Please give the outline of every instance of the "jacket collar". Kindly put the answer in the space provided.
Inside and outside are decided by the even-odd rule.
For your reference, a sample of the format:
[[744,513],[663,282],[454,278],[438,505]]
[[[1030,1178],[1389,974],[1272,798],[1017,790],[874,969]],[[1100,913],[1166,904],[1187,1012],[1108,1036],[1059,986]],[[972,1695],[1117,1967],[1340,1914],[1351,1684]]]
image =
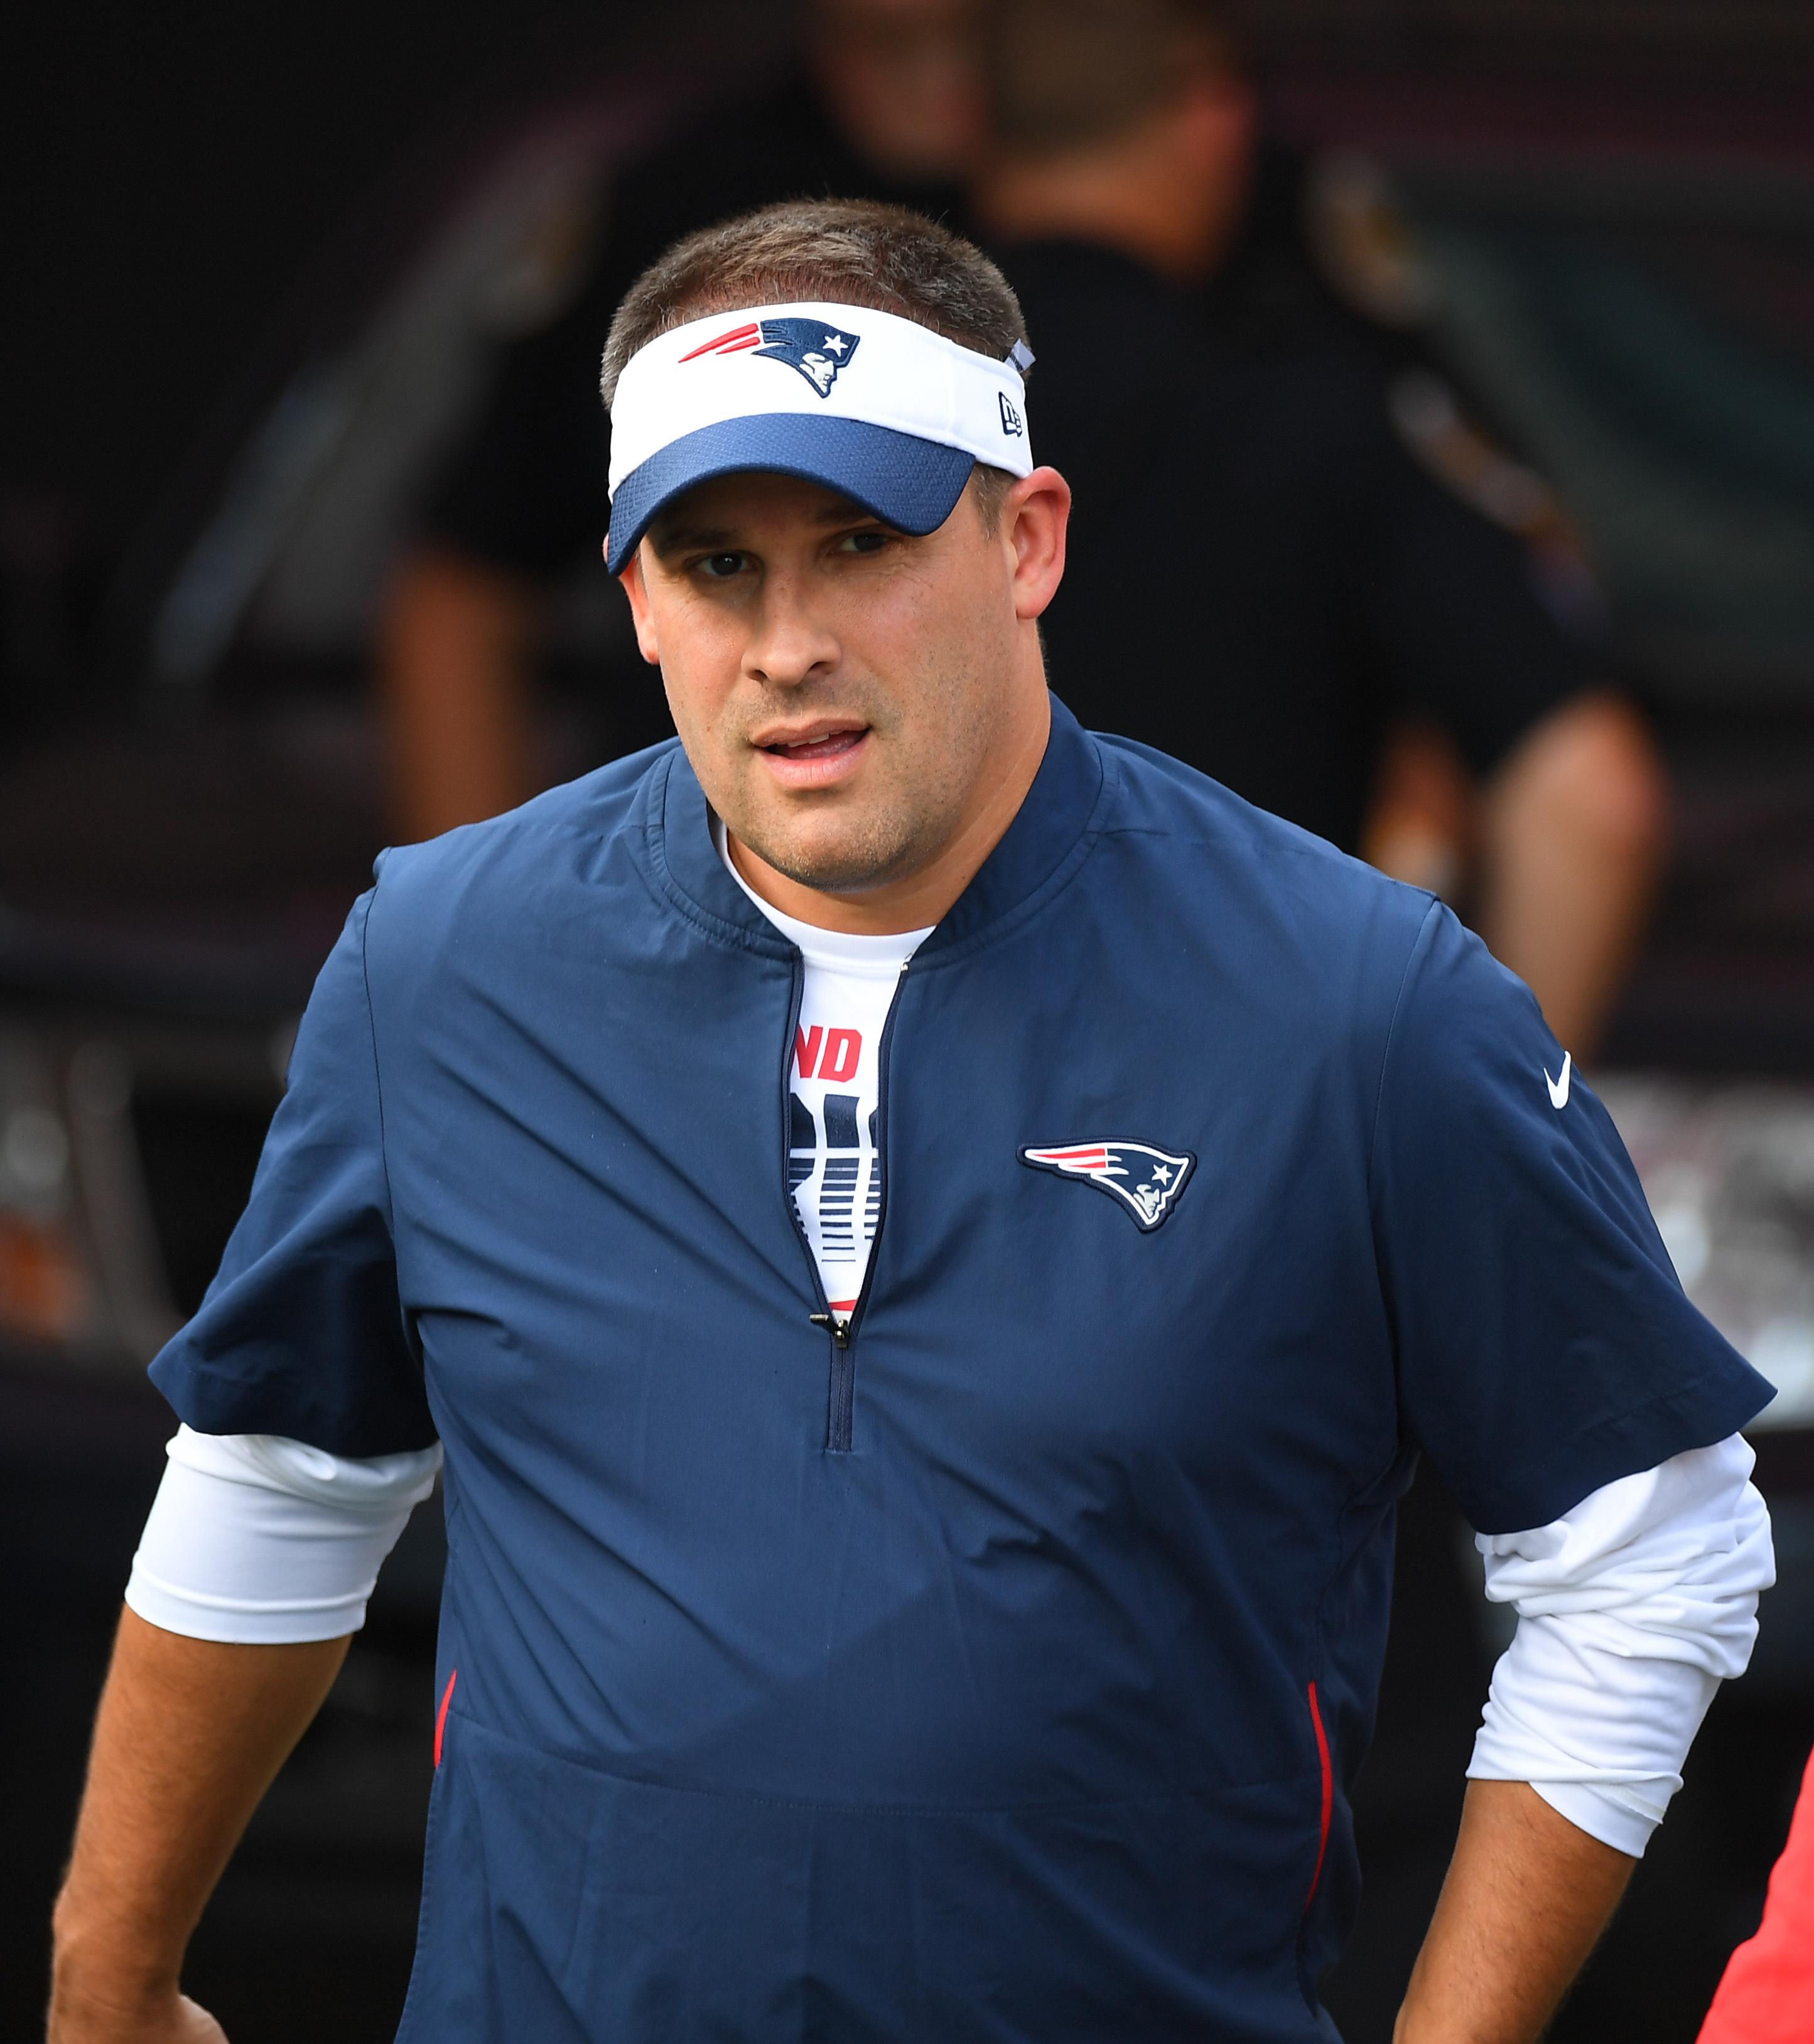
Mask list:
[[[916,968],[968,954],[1035,912],[1087,856],[1101,828],[1109,793],[1103,754],[1064,705],[1052,697],[1051,736],[1039,772],[1019,812],[992,854],[916,957]],[[713,939],[771,957],[791,958],[794,948],[756,910],[726,870],[712,838],[709,805],[682,749],[674,745],[649,770],[639,806],[645,856],[659,893]]]

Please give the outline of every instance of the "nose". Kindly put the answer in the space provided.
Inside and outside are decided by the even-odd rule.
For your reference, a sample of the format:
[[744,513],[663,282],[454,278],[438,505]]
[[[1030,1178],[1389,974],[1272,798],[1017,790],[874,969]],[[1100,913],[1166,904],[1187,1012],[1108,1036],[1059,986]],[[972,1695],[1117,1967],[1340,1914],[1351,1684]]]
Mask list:
[[771,572],[765,577],[760,609],[745,658],[746,670],[752,679],[770,686],[790,688],[813,678],[824,678],[836,669],[840,656],[840,641],[796,577]]

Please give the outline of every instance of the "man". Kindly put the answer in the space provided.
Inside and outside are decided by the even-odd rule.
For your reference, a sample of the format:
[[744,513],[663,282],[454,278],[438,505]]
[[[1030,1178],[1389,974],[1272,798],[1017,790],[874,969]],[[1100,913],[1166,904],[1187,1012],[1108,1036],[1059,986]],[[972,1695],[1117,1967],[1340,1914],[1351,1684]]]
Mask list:
[[[1408,336],[1362,317],[1332,288],[1312,250],[1301,163],[1260,140],[1255,93],[1216,0],[999,0],[991,15],[989,71],[997,152],[974,202],[1048,356],[1040,394],[1043,444],[1079,491],[1072,571],[1047,625],[1055,687],[1082,720],[1144,739],[1351,851],[1363,847],[1409,878],[1385,820],[1362,838],[1389,732],[1405,719],[1439,732],[1479,783],[1478,801],[1439,820],[1462,843],[1478,836],[1474,920],[1495,954],[1533,986],[1551,1025],[1579,1057],[1591,1055],[1642,928],[1662,848],[1664,795],[1653,747],[1631,705],[1604,690],[1551,613],[1559,580],[1541,485],[1478,440]],[[1148,544],[1153,517],[1174,523],[1188,560]],[[1139,657],[1130,659],[1129,611],[1139,619]]]
[[[417,543],[394,575],[381,627],[379,681],[390,732],[394,821],[402,838],[421,838],[509,809],[546,783],[536,753],[534,670],[553,593],[591,566],[606,515],[607,427],[595,393],[598,355],[614,309],[637,275],[682,234],[774,199],[832,194],[895,199],[940,215],[954,209],[983,136],[972,0],[811,0],[801,73],[782,84],[713,106],[616,180],[580,285],[563,313],[505,352],[484,409],[450,459],[426,506]],[[594,663],[586,674],[583,721],[598,730],[598,758],[624,753],[670,734],[658,690],[644,687],[635,659],[600,678]]]
[[236,1831],[331,1678],[381,1554],[444,1449],[449,1550],[423,1922],[403,2037],[493,2040],[1301,2038],[1355,1903],[1347,1788],[1365,1742],[1382,1643],[1393,1505],[1420,1443],[1470,1506],[1520,1632],[1496,1677],[1454,1869],[1402,2018],[1405,2044],[1533,2038],[1617,1898],[1718,1679],[1743,1667],[1770,1540],[1737,1427],[1768,1395],[1676,1285],[1612,1128],[1523,990],[1441,909],[1137,744],[1090,737],[1047,694],[1038,625],[1063,576],[1068,486],[1031,453],[1020,309],[993,266],[944,229],[893,208],[829,203],[776,207],[684,242],[639,281],[614,322],[605,370],[615,431],[609,559],[667,690],[681,740],[383,864],[317,986],[252,1201],[205,1307],[154,1367],[186,1424],[136,1566],[59,1924],[54,2044],[213,2036],[177,1990],[183,1945]]

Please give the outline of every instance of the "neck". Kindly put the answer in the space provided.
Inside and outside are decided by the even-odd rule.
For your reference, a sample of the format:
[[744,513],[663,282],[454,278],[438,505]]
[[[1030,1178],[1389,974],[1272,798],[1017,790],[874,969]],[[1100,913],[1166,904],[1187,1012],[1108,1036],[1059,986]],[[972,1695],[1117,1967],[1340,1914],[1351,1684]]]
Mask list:
[[754,893],[782,912],[818,928],[851,935],[894,935],[928,928],[937,924],[958,900],[1005,833],[1025,800],[1044,756],[1051,728],[1050,704],[1041,670],[1036,692],[992,751],[990,769],[958,828],[933,859],[914,873],[859,892],[842,893],[813,889],[778,871],[727,830],[727,847],[737,870]]

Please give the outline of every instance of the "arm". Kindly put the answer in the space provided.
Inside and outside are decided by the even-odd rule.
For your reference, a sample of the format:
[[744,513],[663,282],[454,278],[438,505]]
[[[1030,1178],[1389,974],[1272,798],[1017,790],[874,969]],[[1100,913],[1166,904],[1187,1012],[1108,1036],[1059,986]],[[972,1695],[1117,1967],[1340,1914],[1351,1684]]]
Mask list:
[[1637,712],[1616,697],[1597,693],[1574,697],[1539,720],[1485,785],[1479,805],[1480,886],[1478,924],[1493,954],[1531,986],[1555,1035],[1584,1060],[1590,1058],[1637,946],[1661,869],[1667,840],[1667,789],[1655,748]]
[[379,632],[379,680],[390,747],[393,812],[401,841],[415,841],[511,809],[534,793],[525,658],[536,602],[529,585],[506,572],[451,551],[422,551],[405,560],[390,587]]
[[[288,1088],[268,1133],[252,1195],[206,1298],[152,1366],[154,1380],[216,1458],[229,1436],[243,1441],[237,1473],[196,1466],[200,1449],[172,1454],[165,1483],[243,1493],[280,1565],[303,1554],[294,1518],[260,1502],[277,1481],[358,1500],[357,1512],[338,1513],[324,1548],[346,1560],[340,1587],[263,1584],[225,1510],[206,1519],[206,1536],[184,1546],[182,1520],[156,1507],[134,1571],[163,1603],[156,1623],[129,1607],[100,1712],[71,1871],[58,1906],[52,2038],[60,2044],[171,2044],[217,2034],[180,2000],[176,1984],[186,1938],[251,1812],[331,1685],[382,1547],[373,1485],[432,1482],[434,1427],[398,1290],[381,1132],[375,1026],[368,998],[365,932],[374,895],[361,897],[317,982],[291,1056]],[[275,1438],[311,1430],[386,1464],[382,1473],[344,1482],[322,1452]],[[225,1616],[238,1608],[263,1629],[236,1637]],[[172,1608],[186,1600],[208,1616],[179,1624]],[[275,1629],[286,1607],[294,1629]]]
[[329,1690],[363,1616],[375,1575],[413,1507],[433,1488],[439,1448],[353,1462],[281,1438],[202,1435],[185,1427],[169,1446],[169,1462],[135,1560],[113,1668],[102,1700],[70,1875],[56,1914],[57,1961],[50,2044],[217,2038],[219,2031],[177,1992],[183,1954],[204,1905],[253,1810]]
[[1519,1629],[1495,1672],[1455,1858],[1401,2016],[1399,2044],[1520,2044],[1537,2036],[1600,1935],[1681,1777],[1681,1764],[1719,1681],[1743,1672],[1755,1636],[1757,1597],[1774,1576],[1766,1508],[1749,1481],[1754,1454],[1737,1435],[1601,1488],[1548,1527],[1479,1539],[1491,1598],[1516,1605]]
[[1668,793],[1662,768],[1641,720],[1617,697],[1597,693],[1574,697],[1539,720],[1482,786],[1477,786],[1452,740],[1431,726],[1405,726],[1389,743],[1362,836],[1362,855],[1384,872],[1454,900],[1464,889],[1468,867],[1478,868],[1477,922],[1491,951],[1534,989],[1554,1032],[1584,1060],[1590,1058],[1637,945],[1666,846]]
[[[1470,1771],[1471,1817],[1407,2008],[1401,2039],[1423,2044],[1453,2019],[1446,2044],[1529,2038],[1597,1934],[1621,1883],[1613,1878],[1662,1813],[1716,1680],[1742,1671],[1754,1635],[1757,1596],[1772,1577],[1767,1513],[1748,1484],[1751,1454],[1737,1434],[1770,1400],[1771,1388],[1689,1303],[1668,1264],[1628,1156],[1605,1108],[1584,1082],[1557,1097],[1562,1053],[1531,996],[1436,904],[1426,912],[1398,987],[1381,1067],[1370,1169],[1381,1290],[1394,1321],[1399,1422],[1441,1473],[1489,1552],[1489,1591],[1519,1612]],[[1472,1986],[1459,1973],[1482,1941],[1507,1945],[1519,1977],[1480,1959]],[[1508,1932],[1500,1920],[1508,1906],[1528,1913],[1528,1923]],[[1581,1844],[1532,1809],[1539,1801]]]
[[1631,705],[1593,680],[1581,642],[1558,620],[1566,612],[1579,624],[1600,605],[1564,516],[1541,480],[1493,447],[1441,378],[1419,368],[1397,378],[1378,417],[1368,506],[1375,554],[1364,591],[1366,629],[1405,712],[1444,733],[1454,748],[1446,760],[1425,755],[1404,824],[1428,871],[1445,816],[1465,825],[1450,841],[1452,862],[1473,862],[1478,886],[1471,917],[1493,953],[1534,990],[1555,1035],[1585,1064],[1629,964],[1659,870],[1666,836],[1666,786],[1650,733]]
[[57,1904],[49,2044],[202,2044],[221,2033],[178,1988],[183,1952],[203,1907],[259,1800],[325,1697],[347,1651],[347,1639],[276,1646],[226,1644],[181,1637],[149,1625],[129,1609],[123,1616],[99,1715],[70,1869]]
[[1470,1783],[1456,1850],[1394,2031],[1394,2044],[1533,2044],[1608,1923],[1628,1883],[1635,1861],[1578,1830],[1524,1783],[1478,1780]]

